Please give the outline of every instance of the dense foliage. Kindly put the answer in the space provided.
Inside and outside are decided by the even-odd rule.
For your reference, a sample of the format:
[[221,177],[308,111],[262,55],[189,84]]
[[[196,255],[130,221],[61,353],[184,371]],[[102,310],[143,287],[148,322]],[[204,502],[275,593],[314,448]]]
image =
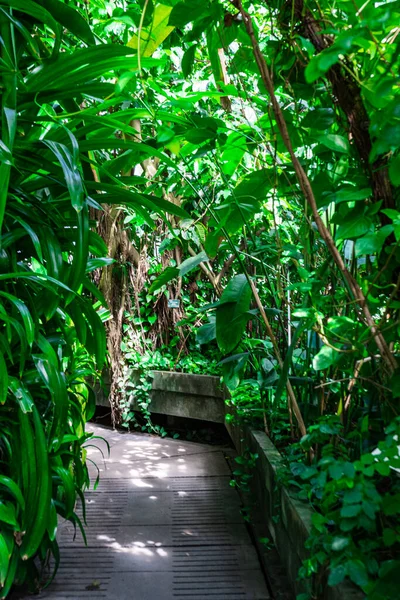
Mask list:
[[[88,483],[84,459],[84,421],[93,413],[93,398],[84,378],[103,364],[106,345],[101,319],[106,321],[114,419],[130,419],[129,370],[157,363],[153,347],[164,348],[159,362],[173,367],[197,348],[219,364],[238,417],[260,425],[286,453],[291,470],[290,481],[315,508],[310,557],[300,575],[309,580],[308,597],[317,597],[324,585],[336,585],[348,577],[371,600],[396,597],[399,561],[398,451],[400,260],[400,226],[399,1],[373,2],[353,0],[276,0],[249,2],[217,0],[103,1],[73,6],[60,0],[0,0],[2,121],[0,212],[0,337],[1,493],[0,584],[6,597],[13,580],[33,579],[33,557],[56,553],[55,513],[74,520],[75,495]],[[140,392],[147,398],[146,378]],[[42,518],[32,518],[37,505]]]

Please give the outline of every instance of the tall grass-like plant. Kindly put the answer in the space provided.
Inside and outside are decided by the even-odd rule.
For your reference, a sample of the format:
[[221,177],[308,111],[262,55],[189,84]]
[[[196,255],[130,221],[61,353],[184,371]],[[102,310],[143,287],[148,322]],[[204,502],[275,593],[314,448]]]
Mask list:
[[[138,163],[151,151],[143,144],[125,142],[116,134],[130,127],[122,119],[107,117],[107,111],[127,99],[114,94],[116,71],[137,69],[136,51],[123,47],[96,43],[89,26],[79,13],[59,0],[0,0],[0,77],[1,81],[0,206],[0,597],[6,597],[14,583],[41,582],[40,569],[52,553],[58,563],[56,533],[58,515],[82,527],[75,510],[76,499],[89,482],[85,460],[85,422],[94,413],[94,396],[85,379],[105,364],[106,338],[99,311],[94,309],[93,300],[105,304],[89,277],[91,271],[111,262],[104,257],[108,250],[91,222],[101,208],[98,200],[109,204],[129,202],[138,209],[149,200],[138,198],[125,187],[123,198],[117,193],[121,186],[117,176],[111,176],[100,165],[122,146],[135,150],[135,159]],[[159,64],[155,59],[141,59],[141,69]]]

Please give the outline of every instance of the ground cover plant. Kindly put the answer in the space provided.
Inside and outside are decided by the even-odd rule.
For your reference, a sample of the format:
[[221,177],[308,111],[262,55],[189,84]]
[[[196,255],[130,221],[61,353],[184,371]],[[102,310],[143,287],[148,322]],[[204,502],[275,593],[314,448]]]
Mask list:
[[397,597],[399,567],[399,430],[400,187],[399,38],[400,2],[344,0],[225,0],[148,0],[81,3],[58,0],[0,0],[1,86],[2,109],[0,215],[0,419],[0,586],[5,597],[14,582],[29,581],[32,588],[42,585],[41,570],[50,550],[57,558],[56,513],[77,522],[74,499],[87,484],[84,423],[93,414],[94,400],[86,377],[98,374],[106,357],[111,373],[111,405],[114,422],[131,418],[125,369],[151,364],[221,373],[232,394],[232,405],[241,419],[260,425],[288,457],[288,482],[315,508],[310,557],[299,574],[308,582],[307,598],[319,598],[323,589],[349,579],[371,600]]

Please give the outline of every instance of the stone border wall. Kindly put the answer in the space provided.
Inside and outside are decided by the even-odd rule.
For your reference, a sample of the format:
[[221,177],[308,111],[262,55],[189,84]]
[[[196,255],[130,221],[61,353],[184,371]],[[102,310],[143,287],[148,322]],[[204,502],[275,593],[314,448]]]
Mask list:
[[195,375],[183,373],[163,371],[153,371],[150,412],[167,415],[209,421],[223,424],[225,420],[225,393],[220,383],[219,377],[204,375]]
[[[152,371],[153,377],[151,394],[151,403],[149,407],[151,413],[209,421],[224,424],[225,420],[225,403],[226,393],[221,385],[219,377],[166,371]],[[109,407],[108,397],[109,383],[108,373],[106,371],[103,375],[103,386],[96,385],[95,389],[96,397],[97,406]],[[136,380],[138,376],[137,371],[132,371],[132,381]],[[140,410],[134,403],[133,410]]]
[[[298,571],[302,563],[308,556],[308,551],[304,548],[311,529],[313,508],[300,500],[284,486],[279,483],[279,475],[286,467],[283,457],[265,433],[248,427],[242,428],[227,423],[226,426],[238,453],[242,453],[247,449],[258,454],[254,476],[251,483],[252,491],[257,497],[261,507],[261,514],[265,515],[265,521],[295,593],[299,594],[305,591],[301,582],[297,580]],[[363,600],[365,597],[361,590],[350,584],[345,583],[335,587],[326,587],[322,600]]]

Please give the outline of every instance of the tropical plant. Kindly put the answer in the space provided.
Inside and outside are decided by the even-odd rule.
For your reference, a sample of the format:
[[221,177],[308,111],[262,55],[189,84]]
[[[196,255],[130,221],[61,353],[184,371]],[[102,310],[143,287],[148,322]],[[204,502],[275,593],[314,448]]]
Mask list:
[[[104,365],[106,350],[106,339],[102,318],[107,318],[104,299],[93,284],[89,273],[110,263],[104,242],[93,228],[102,200],[109,204],[132,201],[134,205],[158,208],[147,199],[136,196],[105,168],[103,180],[102,165],[110,160],[112,151],[120,147],[138,149],[137,161],[143,156],[137,143],[120,140],[115,133],[131,127],[126,122],[107,116],[106,111],[123,102],[111,80],[119,70],[138,69],[137,53],[128,48],[98,44],[88,24],[78,11],[58,0],[26,1],[13,0],[0,3],[2,121],[1,125],[0,254],[0,523],[0,596],[6,598],[14,582],[21,584],[26,580],[33,589],[43,584],[41,569],[53,554],[56,568],[59,560],[56,536],[58,515],[83,527],[75,511],[76,498],[89,483],[85,459],[85,445],[90,435],[85,433],[84,424],[94,414],[95,396],[85,380]],[[141,68],[157,65],[159,60],[142,60]]]
[[[114,419],[131,412],[125,393],[124,353],[145,353],[151,339],[160,347],[176,343],[178,360],[195,348],[220,356],[225,382],[234,392],[232,404],[247,421],[255,422],[283,446],[311,434],[297,451],[299,460],[319,481],[328,472],[330,490],[350,483],[334,477],[321,461],[319,441],[313,435],[320,416],[340,421],[340,428],[331,435],[333,447],[344,446],[354,464],[375,449],[398,411],[400,373],[398,368],[400,227],[399,206],[400,129],[398,109],[399,0],[360,3],[346,0],[272,0],[268,1],[186,0],[96,2],[74,7],[60,0],[0,0],[2,122],[0,212],[0,365],[2,510],[4,528],[0,542],[0,579],[5,597],[13,581],[32,574],[34,555],[55,551],[55,512],[74,520],[74,498],[86,481],[83,422],[93,411],[93,397],[83,378],[102,365],[107,345],[112,375],[111,401]],[[397,539],[379,557],[378,569],[368,571],[368,583],[358,582],[369,595],[389,572]],[[354,580],[354,569],[329,556],[309,570],[324,575],[330,569]],[[353,482],[368,487],[370,476],[356,466]],[[398,524],[397,515],[385,514],[377,500],[376,519]],[[168,298],[181,301],[179,312],[168,311]],[[28,465],[20,448],[32,448],[33,431],[36,437]],[[32,523],[32,503],[43,511],[41,519]],[[363,521],[354,528],[363,539]],[[106,320],[107,343],[100,320]],[[328,574],[331,585],[341,579]],[[358,430],[366,431],[360,444]]]

